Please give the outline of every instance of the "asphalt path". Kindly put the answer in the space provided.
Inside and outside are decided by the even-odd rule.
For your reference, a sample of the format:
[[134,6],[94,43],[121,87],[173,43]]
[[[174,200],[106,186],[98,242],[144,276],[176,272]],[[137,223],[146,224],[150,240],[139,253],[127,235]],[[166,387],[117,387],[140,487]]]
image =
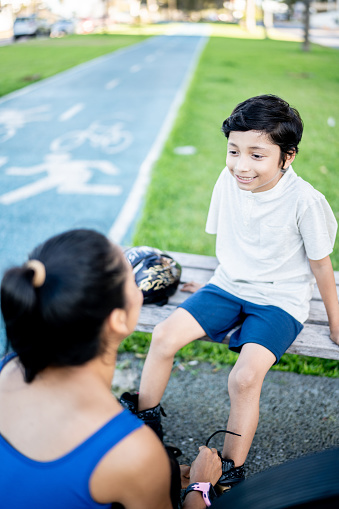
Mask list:
[[[339,28],[335,29],[330,29],[313,27],[310,28],[309,37],[311,43],[317,44],[324,47],[329,47],[335,49],[339,49]],[[279,24],[275,24],[273,29],[286,36],[290,36],[302,42],[304,39],[304,26],[293,26],[293,24],[283,23]]]
[[[265,378],[260,399],[260,415],[259,424],[246,463],[246,478],[295,458],[339,447],[339,428],[338,423],[339,389],[338,379],[269,370]],[[217,368],[209,363],[202,363],[197,361],[181,362],[177,359],[174,364],[171,376],[161,403],[166,413],[162,420],[165,434],[165,443],[179,447],[184,454],[178,459],[180,463],[190,464],[197,455],[199,446],[204,445],[208,437],[217,430],[225,429],[230,411],[230,401],[227,388],[227,381],[232,366],[225,366]],[[136,392],[139,388],[144,359],[139,359],[132,353],[119,354],[113,382],[113,392],[118,397],[125,391]],[[219,434],[211,440],[209,445],[221,451],[225,434]],[[266,501],[261,507],[268,508],[270,504]]]
[[0,104],[0,272],[13,265],[24,261],[32,248],[49,237],[67,229],[83,227],[94,228],[106,234],[116,242],[125,245],[129,242],[141,207],[153,164],[159,155],[172,126],[200,54],[208,38],[205,27],[185,25],[172,34],[155,37],[83,64],[2,98]]

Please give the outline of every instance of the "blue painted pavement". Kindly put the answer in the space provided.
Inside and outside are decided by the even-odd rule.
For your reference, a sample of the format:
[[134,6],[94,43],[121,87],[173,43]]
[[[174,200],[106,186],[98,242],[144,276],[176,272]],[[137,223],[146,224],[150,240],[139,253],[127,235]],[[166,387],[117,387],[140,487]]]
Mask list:
[[157,156],[171,124],[171,110],[175,111],[180,104],[182,92],[206,39],[203,35],[174,35],[154,37],[138,44],[99,58],[4,97],[0,101],[0,272],[13,265],[23,263],[31,249],[50,236],[70,228],[88,227],[97,229],[121,244],[130,242],[132,231],[140,209],[151,166]]

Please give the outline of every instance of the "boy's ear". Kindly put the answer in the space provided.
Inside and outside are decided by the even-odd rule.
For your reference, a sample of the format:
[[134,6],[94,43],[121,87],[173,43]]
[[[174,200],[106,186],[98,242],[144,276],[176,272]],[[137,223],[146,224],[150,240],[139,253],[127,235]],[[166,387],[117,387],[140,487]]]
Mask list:
[[124,335],[129,333],[129,331],[127,323],[127,315],[125,309],[115,308],[108,317],[107,319],[109,328],[114,332],[120,335]]
[[282,170],[286,170],[289,166],[290,165],[291,165],[295,158],[296,154],[296,153],[294,150],[293,153],[289,154],[286,155],[286,160],[282,168]]

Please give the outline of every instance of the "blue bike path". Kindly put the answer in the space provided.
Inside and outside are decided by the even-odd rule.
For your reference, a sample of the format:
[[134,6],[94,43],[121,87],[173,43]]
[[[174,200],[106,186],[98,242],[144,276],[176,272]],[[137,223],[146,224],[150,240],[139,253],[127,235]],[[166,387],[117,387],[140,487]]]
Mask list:
[[0,101],[0,272],[13,265],[23,263],[32,248],[52,235],[71,228],[88,227],[97,229],[123,245],[128,243],[141,206],[153,162],[157,158],[171,126],[200,53],[207,39],[204,35],[170,35],[155,37],[88,62],[4,97]]

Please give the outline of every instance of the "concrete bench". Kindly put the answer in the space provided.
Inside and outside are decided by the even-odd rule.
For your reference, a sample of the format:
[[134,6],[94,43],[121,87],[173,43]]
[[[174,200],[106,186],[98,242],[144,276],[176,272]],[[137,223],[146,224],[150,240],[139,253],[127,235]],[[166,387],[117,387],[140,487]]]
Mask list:
[[[176,292],[169,300],[168,305],[160,306],[150,304],[143,306],[137,326],[135,331],[146,332],[152,332],[155,325],[163,320],[171,314],[179,303],[183,302],[190,294],[186,292],[180,292],[183,282],[194,281],[205,284],[210,279],[218,263],[215,257],[175,252],[169,252],[170,255],[181,264],[182,270],[181,283]],[[339,346],[333,343],[329,337],[329,331],[327,317],[324,305],[317,287],[315,288],[311,304],[310,315],[302,331],[287,351],[289,353],[322,358],[339,360]],[[335,276],[338,293],[339,279],[339,272],[335,272]],[[210,340],[206,335],[202,340]],[[226,337],[223,343],[228,343],[228,338]]]

